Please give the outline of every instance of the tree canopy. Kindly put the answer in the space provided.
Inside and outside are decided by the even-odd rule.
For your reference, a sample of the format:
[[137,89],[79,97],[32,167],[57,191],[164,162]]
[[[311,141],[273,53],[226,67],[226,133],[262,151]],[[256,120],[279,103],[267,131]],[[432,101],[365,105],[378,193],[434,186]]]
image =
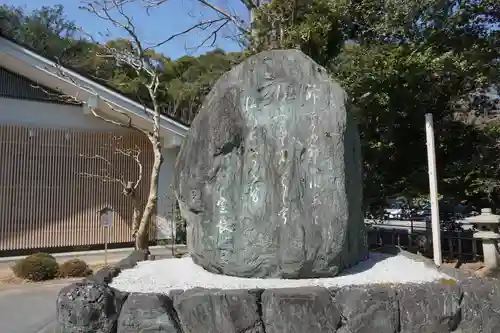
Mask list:
[[[424,113],[433,113],[435,121],[439,190],[445,196],[498,202],[500,168],[498,145],[500,138],[500,123],[496,117],[500,108],[497,92],[500,87],[500,3],[496,0],[295,0],[275,0],[262,3],[255,11],[254,31],[258,34],[256,48],[233,54],[218,49],[198,57],[187,56],[174,60],[150,50],[148,54],[161,72],[160,102],[165,106],[176,102],[176,113],[170,115],[189,125],[202,101],[220,75],[255,51],[272,48],[300,48],[329,71],[332,77],[340,82],[350,97],[360,125],[363,149],[365,185],[365,197],[370,200],[392,195],[428,195],[427,161],[424,128]],[[0,28],[2,32],[49,58],[56,58],[62,63],[98,80],[143,103],[148,103],[147,93],[141,89],[141,78],[134,75],[130,69],[98,56],[97,46],[81,35],[74,23],[65,18],[62,6],[44,7],[31,13],[24,13],[21,9],[0,6]],[[108,42],[110,47],[127,48],[131,44],[126,40],[115,39]]]
[[498,138],[496,120],[496,112],[499,108],[498,97],[490,92],[499,88],[500,58],[500,2],[493,0],[456,1],[446,0],[403,0],[365,1],[337,0],[297,1],[275,0],[260,9],[258,20],[261,24],[260,33],[267,43],[263,47],[298,47],[327,68],[346,90],[357,108],[363,142],[366,195],[376,197],[399,194],[426,194],[428,190],[426,148],[424,132],[424,113],[433,113],[436,125],[439,191],[456,198],[472,196],[495,198],[498,170],[496,142]]

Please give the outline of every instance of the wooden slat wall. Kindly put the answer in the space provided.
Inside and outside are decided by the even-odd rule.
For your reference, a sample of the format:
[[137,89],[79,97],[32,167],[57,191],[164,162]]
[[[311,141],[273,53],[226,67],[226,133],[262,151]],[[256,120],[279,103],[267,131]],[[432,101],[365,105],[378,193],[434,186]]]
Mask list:
[[[32,128],[20,126],[0,125],[0,251],[21,249],[93,245],[104,243],[103,229],[99,222],[97,211],[108,203],[115,209],[113,225],[110,230],[110,243],[116,243],[132,241],[130,230],[131,220],[131,206],[130,199],[122,195],[122,187],[119,183],[105,182],[96,178],[84,178],[81,173],[103,174],[105,169],[113,177],[123,176],[125,180],[136,180],[139,168],[133,159],[116,153],[115,147],[126,148],[139,147],[141,151],[140,157],[144,168],[144,173],[139,192],[143,199],[147,197],[149,185],[149,172],[152,166],[153,156],[149,142],[143,135],[129,131],[121,133],[88,132],[63,129]],[[112,167],[108,167],[104,161],[82,157],[81,154],[88,156],[100,155],[111,161]],[[151,227],[150,238],[155,238],[154,226]]]

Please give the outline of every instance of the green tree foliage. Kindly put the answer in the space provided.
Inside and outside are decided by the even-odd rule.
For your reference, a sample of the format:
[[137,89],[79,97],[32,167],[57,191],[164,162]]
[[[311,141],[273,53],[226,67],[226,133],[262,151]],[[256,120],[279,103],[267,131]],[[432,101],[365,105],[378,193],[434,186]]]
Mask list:
[[[361,130],[364,157],[365,197],[372,198],[402,194],[419,195],[428,193],[427,165],[423,114],[430,112],[434,113],[438,164],[439,191],[446,196],[460,197],[471,196],[480,199],[497,198],[500,176],[498,146],[500,125],[489,116],[499,108],[495,92],[487,96],[486,91],[498,88],[500,73],[500,3],[496,0],[275,0],[263,2],[255,12],[254,31],[258,32],[258,50],[273,48],[299,48],[328,69],[347,91],[355,107]],[[128,68],[98,56],[96,45],[82,38],[74,24],[66,19],[61,6],[45,7],[32,13],[23,13],[21,9],[2,6],[0,10],[0,27],[3,32],[50,58],[54,58],[146,104],[149,98],[140,83],[142,78],[132,74]],[[162,73],[161,102],[167,113],[186,123],[190,123],[203,99],[220,75],[242,60],[247,52],[229,54],[216,50],[199,57],[184,56],[176,61],[150,50],[148,54]],[[128,48],[132,45],[126,40],[108,41],[108,47]]]
[[[494,0],[455,1],[443,0],[405,0],[363,1],[341,0],[293,1],[275,0],[261,8],[259,15],[260,33],[265,36],[263,48],[276,47],[298,47],[327,68],[346,90],[356,106],[361,129],[364,155],[365,189],[366,196],[375,198],[387,195],[404,194],[416,195],[428,192],[427,165],[424,129],[424,113],[434,113],[437,144],[439,191],[455,197],[476,196],[484,198],[494,189],[495,177],[500,175],[493,166],[499,163],[493,159],[496,140],[486,126],[478,126],[476,117],[471,121],[463,121],[473,115],[485,112],[485,105],[477,102],[485,99],[485,91],[499,85],[500,25],[500,4]],[[495,103],[489,102],[490,110],[495,108]],[[270,36],[276,39],[270,42]]]
[[[99,55],[100,46],[86,38],[75,24],[67,19],[62,6],[44,7],[26,14],[21,8],[2,5],[0,9],[0,30],[2,34],[15,40],[21,44],[28,46],[38,53],[50,59],[58,62],[117,90],[123,94],[146,105],[150,104],[149,95],[144,85],[140,83],[148,78],[137,76],[134,70],[111,59]],[[164,109],[165,114],[173,117],[184,123],[189,124],[193,119],[204,97],[218,78],[241,60],[242,56],[239,52],[227,54],[221,50],[215,50],[199,57],[186,56],[174,61],[163,55],[151,50],[147,52],[161,73],[160,102]],[[106,47],[131,51],[132,44],[126,38],[107,41]]]
[[181,104],[178,112],[183,112],[183,114],[178,114],[177,116],[187,120],[190,124],[196,113],[192,111],[197,110],[203,101],[204,97],[208,94],[212,87],[222,74],[226,72],[242,60],[243,56],[239,53],[231,53],[227,54],[221,50],[215,50],[197,58],[188,56],[183,57],[169,63],[169,67],[165,66],[166,78],[162,81],[167,85],[165,90],[169,92],[172,101],[179,101]]
[[59,5],[52,7],[42,7],[38,10],[26,14],[21,7],[9,7],[3,4],[0,8],[0,30],[3,34],[12,38],[22,44],[27,45],[39,54],[52,59],[56,59],[68,65],[79,65],[79,60],[92,54],[94,45],[80,38],[79,30],[73,22],[66,19],[64,13],[63,6]]

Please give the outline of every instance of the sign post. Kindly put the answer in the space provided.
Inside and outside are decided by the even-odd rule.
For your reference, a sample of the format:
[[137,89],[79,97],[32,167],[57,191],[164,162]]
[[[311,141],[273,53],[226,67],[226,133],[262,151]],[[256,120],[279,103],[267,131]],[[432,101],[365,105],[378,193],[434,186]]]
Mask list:
[[430,113],[425,114],[425,123],[427,146],[428,163],[429,183],[430,190],[431,212],[432,238],[434,263],[438,267],[442,265],[441,240],[441,235],[439,209],[436,164],[435,146],[434,137],[433,115]]
[[98,212],[99,214],[101,226],[103,227],[104,239],[104,260],[105,266],[107,266],[108,258],[108,251],[109,233],[109,229],[112,225],[113,217],[113,211],[111,207],[106,206]]

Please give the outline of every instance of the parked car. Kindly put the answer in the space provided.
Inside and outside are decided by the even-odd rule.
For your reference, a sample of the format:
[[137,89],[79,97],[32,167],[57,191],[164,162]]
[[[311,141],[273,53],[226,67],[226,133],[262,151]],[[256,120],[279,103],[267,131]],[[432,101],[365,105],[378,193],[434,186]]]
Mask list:
[[[466,212],[462,211],[458,211],[450,204],[446,202],[439,202],[439,208],[440,220],[453,219],[458,220],[462,220],[468,217],[478,215],[479,213],[478,209],[472,205],[470,209]],[[431,217],[431,208],[429,204],[417,210],[417,215],[422,216],[426,216]]]
[[390,204],[389,203],[389,207],[385,208],[384,211],[385,214],[387,219],[400,220],[406,220],[411,219],[411,218],[414,213],[414,209],[407,204],[407,203],[401,201],[397,201]]
[[386,215],[387,219],[399,219],[402,217],[404,208],[404,203],[402,202],[395,202],[391,204],[386,208],[384,210],[384,214]]

